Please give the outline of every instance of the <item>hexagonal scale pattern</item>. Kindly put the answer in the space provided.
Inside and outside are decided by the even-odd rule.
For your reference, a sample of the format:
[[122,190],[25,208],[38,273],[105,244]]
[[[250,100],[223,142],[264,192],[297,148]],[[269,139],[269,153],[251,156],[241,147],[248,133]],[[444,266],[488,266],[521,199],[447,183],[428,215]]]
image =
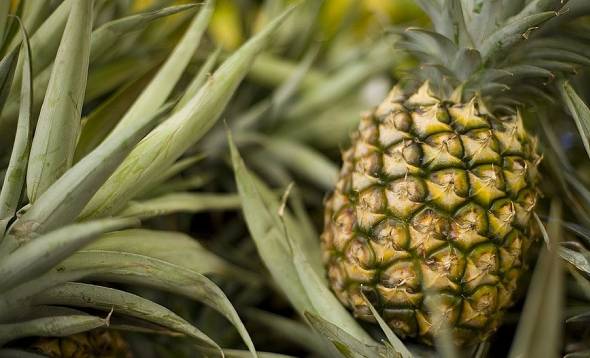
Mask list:
[[326,202],[325,225],[322,237],[322,251],[332,289],[342,303],[351,309],[357,318],[374,321],[362,292],[396,333],[402,337],[415,337],[429,344],[441,326],[440,318],[445,320],[458,344],[487,339],[500,324],[503,312],[513,303],[523,272],[527,269],[532,245],[538,236],[531,218],[538,195],[536,167],[539,161],[534,141],[524,129],[519,114],[495,117],[479,112],[478,99],[456,104],[436,100],[425,83],[414,95],[405,96],[395,87],[386,100],[371,113],[363,115],[359,129],[354,135],[351,147],[343,153],[343,166],[335,190]]

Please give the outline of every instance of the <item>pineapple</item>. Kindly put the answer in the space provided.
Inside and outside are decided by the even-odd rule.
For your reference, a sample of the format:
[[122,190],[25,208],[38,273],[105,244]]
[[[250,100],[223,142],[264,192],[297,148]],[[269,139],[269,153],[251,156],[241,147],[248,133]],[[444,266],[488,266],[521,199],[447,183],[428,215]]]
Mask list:
[[130,358],[133,356],[126,342],[118,332],[99,329],[77,334],[62,338],[51,338],[43,337],[38,339],[31,345],[31,349],[52,358],[89,358],[93,357],[114,358]]
[[536,138],[525,127],[523,117],[545,110],[550,105],[539,101],[539,92],[547,96],[546,82],[574,67],[562,54],[577,51],[573,45],[559,51],[546,51],[544,56],[553,56],[554,62],[540,56],[539,47],[548,43],[549,34],[532,31],[549,20],[559,22],[560,1],[496,1],[477,5],[475,1],[452,2],[419,1],[433,21],[435,32],[411,28],[401,33],[398,47],[414,55],[422,65],[400,82],[376,109],[363,115],[350,147],[341,154],[343,163],[335,189],[325,203],[325,224],[321,238],[323,259],[331,287],[338,298],[358,319],[375,322],[368,303],[373,305],[396,334],[430,344],[443,331],[450,331],[456,345],[475,344],[488,339],[501,324],[503,314],[516,300],[535,255],[539,232],[534,215],[535,206],[540,195],[538,167],[541,157],[537,152]]

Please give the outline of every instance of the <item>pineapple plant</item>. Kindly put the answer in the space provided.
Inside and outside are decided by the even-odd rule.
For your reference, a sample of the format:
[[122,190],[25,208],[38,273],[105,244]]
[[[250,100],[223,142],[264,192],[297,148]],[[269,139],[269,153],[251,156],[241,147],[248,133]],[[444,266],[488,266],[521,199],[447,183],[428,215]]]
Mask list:
[[[375,321],[369,301],[398,336],[416,338],[429,344],[447,328],[458,346],[488,340],[501,323],[503,314],[515,301],[522,286],[522,278],[533,262],[540,233],[534,210],[540,194],[538,167],[541,161],[536,138],[524,124],[525,111],[530,124],[541,120],[537,112],[549,111],[538,99],[539,93],[553,93],[546,82],[565,77],[575,64],[584,65],[587,58],[575,59],[581,39],[571,38],[558,49],[546,50],[542,46],[561,36],[543,32],[543,26],[558,22],[567,5],[556,1],[485,2],[453,1],[447,4],[434,1],[419,1],[434,25],[434,31],[417,28],[405,29],[397,46],[415,56],[420,66],[408,74],[373,111],[364,114],[350,146],[342,155],[343,164],[335,190],[327,200],[322,245],[323,258],[331,286],[340,301],[362,320]],[[561,81],[553,81],[558,87],[569,86]]]
[[[285,10],[216,67],[218,55],[200,44],[216,5],[214,1],[157,8],[130,14],[127,3],[85,0],[45,1],[0,1],[1,94],[0,115],[2,185],[0,191],[0,356],[38,356],[34,352],[55,357],[129,357],[131,353],[118,330],[189,338],[193,350],[209,356],[225,356],[222,347],[188,320],[149,298],[158,290],[203,303],[229,321],[242,339],[245,350],[233,353],[256,356],[256,349],[238,313],[219,286],[205,275],[248,277],[248,272],[219,258],[185,233],[154,229],[149,220],[158,216],[181,212],[235,208],[239,204],[234,196],[215,193],[194,193],[172,184],[179,173],[194,165],[203,155],[186,153],[217,120],[253,62],[291,10]],[[173,47],[161,44],[162,35],[176,40]],[[160,19],[175,16],[175,22],[163,24]],[[183,74],[191,80],[181,84]]]
[[[363,56],[338,53],[339,39],[322,46],[312,66],[305,54],[284,50],[283,59],[301,59],[283,83],[275,83],[277,96],[292,80],[300,89],[277,109],[260,114],[264,101],[253,104],[251,113],[259,122],[243,120],[239,114],[229,123],[233,139],[232,156],[236,179],[249,232],[279,291],[287,297],[303,321],[338,350],[323,352],[320,343],[308,349],[325,356],[428,356],[429,349],[415,346],[423,342],[449,356],[461,348],[467,356],[485,356],[488,350],[516,356],[551,356],[588,346],[586,334],[578,346],[560,346],[563,331],[561,314],[572,317],[571,325],[587,323],[588,284],[587,209],[585,175],[573,171],[585,166],[589,119],[583,81],[588,62],[587,25],[588,5],[581,1],[417,1],[430,18],[434,29],[395,27],[384,40],[390,46],[379,56],[372,56],[374,66],[403,54],[412,58],[387,64],[390,68],[403,62],[404,68],[393,71],[395,85],[383,101],[361,116],[361,121],[342,153],[340,171],[327,159],[343,142],[341,134],[353,114],[356,88],[348,88],[349,95],[334,99],[332,89],[352,82],[343,74],[330,76]],[[332,192],[325,203],[321,244],[308,237],[315,234],[312,222],[302,211],[302,202],[317,211],[323,190]],[[290,188],[282,199],[274,196],[262,180]],[[261,318],[267,326],[289,333],[279,316]],[[269,78],[255,65],[250,79],[269,87]],[[515,328],[514,345],[504,338]],[[523,309],[515,305],[528,290]],[[553,323],[535,325],[540,316]],[[567,306],[563,303],[566,279],[568,296]],[[383,334],[365,321],[377,323]],[[299,69],[305,69],[307,74],[297,77]],[[288,184],[297,180],[295,190]]]

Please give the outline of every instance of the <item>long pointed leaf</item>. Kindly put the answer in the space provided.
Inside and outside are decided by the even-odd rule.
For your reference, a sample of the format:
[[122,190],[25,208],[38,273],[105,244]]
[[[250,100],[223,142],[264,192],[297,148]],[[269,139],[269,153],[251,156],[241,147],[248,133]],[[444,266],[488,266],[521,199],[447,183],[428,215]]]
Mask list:
[[33,304],[68,306],[91,308],[136,318],[150,322],[183,334],[220,351],[222,350],[214,341],[198,329],[185,320],[166,308],[139,296],[115,289],[83,283],[67,283],[47,290],[33,300]]
[[184,36],[166,62],[153,79],[150,84],[143,92],[119,123],[115,130],[119,130],[132,123],[144,116],[149,115],[155,111],[164,103],[176,84],[191,59],[199,44],[202,36],[206,29],[213,12],[214,4],[214,0],[209,0],[194,19]]
[[575,122],[588,156],[590,157],[590,109],[579,96],[569,82],[563,81],[558,84],[562,99],[567,106]]
[[21,91],[20,108],[16,134],[12,152],[0,195],[0,239],[4,234],[8,223],[14,216],[18,207],[18,203],[23,190],[25,179],[25,174],[31,141],[32,127],[31,121],[33,92],[32,81],[31,55],[28,36],[24,27],[20,22],[23,41],[21,52],[23,56],[23,78]]
[[107,325],[107,321],[101,318],[87,315],[80,315],[78,316],[72,315],[70,316],[47,317],[33,320],[10,324],[0,324],[0,346],[15,339],[33,336],[46,336],[63,337],[86,331]]
[[132,152],[127,159],[109,179],[84,210],[82,217],[97,217],[114,214],[120,210],[126,202],[142,190],[156,174],[170,167],[187,149],[201,138],[216,122],[239,84],[246,74],[255,58],[267,45],[271,36],[291,11],[292,7],[280,17],[274,20],[270,25],[247,42],[218,69],[196,95],[179,111],[175,113],[167,120],[150,133]]
[[74,254],[48,273],[28,282],[5,294],[4,301],[0,300],[0,309],[4,305],[6,310],[22,304],[23,300],[32,298],[46,289],[70,281],[78,280],[83,278],[105,282],[109,282],[151,287],[177,294],[202,302],[216,310],[226,317],[238,331],[254,357],[255,350],[251,339],[236,311],[221,289],[205,276],[193,270],[178,265],[174,263],[143,255],[116,251],[100,250],[88,250],[84,249]]
[[6,257],[0,264],[0,291],[5,291],[19,284],[37,276],[45,272],[76,251],[97,238],[100,234],[134,225],[138,221],[131,219],[105,219],[92,222],[80,223],[64,227],[28,242]]
[[92,33],[92,41],[90,53],[90,59],[91,63],[99,59],[101,55],[117,42],[122,37],[133,31],[140,31],[151,22],[161,18],[192,9],[197,5],[194,4],[187,4],[183,5],[178,5],[132,15],[119,19],[108,22],[102,25]]
[[88,72],[90,35],[92,27],[93,0],[74,1],[58,51],[44,102],[42,106],[31,148],[27,174],[27,191],[29,199],[33,202],[71,166],[80,127],[80,117]]
[[[159,118],[161,114],[157,113],[154,117],[143,118],[127,128],[122,133],[112,134],[93,151],[69,170],[38,199],[31,207],[15,224],[13,228],[14,237],[29,237],[31,232],[42,233],[52,229],[69,223],[75,220],[84,206],[98,189],[123,160],[133,147],[154,124]],[[165,112],[166,107],[160,111]]]

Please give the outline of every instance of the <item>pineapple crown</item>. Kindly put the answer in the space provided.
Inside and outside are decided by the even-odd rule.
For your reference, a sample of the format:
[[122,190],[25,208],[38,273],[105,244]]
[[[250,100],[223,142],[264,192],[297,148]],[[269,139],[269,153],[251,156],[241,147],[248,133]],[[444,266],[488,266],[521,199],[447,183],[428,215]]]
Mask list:
[[557,78],[563,78],[576,72],[578,67],[590,65],[590,47],[588,43],[588,24],[581,23],[578,18],[588,13],[590,6],[585,0],[475,0],[416,0],[432,20],[434,31],[418,28],[409,28],[402,32],[400,41],[397,46],[415,56],[422,63],[404,82],[405,87],[415,88],[425,82],[429,81],[429,88],[435,96],[460,102],[476,95],[484,99],[493,95],[495,111],[502,108],[510,109],[521,104],[537,100],[555,98],[551,95],[552,87],[547,85]]

